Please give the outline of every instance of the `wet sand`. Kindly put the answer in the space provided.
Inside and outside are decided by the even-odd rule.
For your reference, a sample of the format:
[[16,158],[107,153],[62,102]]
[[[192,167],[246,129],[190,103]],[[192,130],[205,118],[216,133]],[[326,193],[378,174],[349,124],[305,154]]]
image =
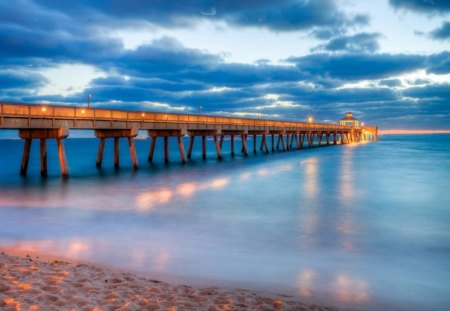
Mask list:
[[13,256],[1,252],[0,257],[0,310],[88,310],[94,311],[105,310],[303,310],[307,311],[314,310],[328,311],[337,309],[333,307],[302,303],[295,297],[284,295],[272,295],[239,288],[198,287],[170,284],[128,273],[84,263],[71,263],[59,260],[43,260],[35,255]]

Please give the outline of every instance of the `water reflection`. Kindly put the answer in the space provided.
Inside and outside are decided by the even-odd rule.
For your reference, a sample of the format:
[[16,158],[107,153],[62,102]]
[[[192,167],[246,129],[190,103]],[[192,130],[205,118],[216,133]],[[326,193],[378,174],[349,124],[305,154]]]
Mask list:
[[40,240],[19,240],[15,241],[11,244],[6,246],[7,250],[20,253],[40,253],[52,255],[59,255],[63,254],[66,258],[90,258],[93,254],[94,248],[91,240],[78,237],[75,238],[59,240],[42,239]]
[[172,189],[167,187],[156,189],[152,189],[142,193],[138,193],[136,197],[136,203],[138,210],[142,211],[146,211],[153,210],[157,206],[167,204],[171,202],[173,198],[178,196],[186,198],[192,197],[195,193],[199,191],[210,190],[216,190],[221,189],[228,185],[231,179],[227,178],[218,178],[210,181],[204,182],[188,182],[173,186],[175,190],[170,190]]
[[300,273],[299,280],[299,290],[300,295],[304,297],[309,298],[312,296],[312,290],[313,282],[315,277],[315,273],[311,270],[309,269],[305,269]]
[[348,147],[344,148],[339,168],[339,192],[338,199],[340,203],[339,216],[335,225],[336,229],[339,234],[339,244],[344,251],[356,251],[357,247],[354,242],[353,236],[358,233],[357,229],[357,225],[354,219],[358,208],[357,204],[355,204],[355,196],[356,198],[355,190],[357,187],[355,183],[355,173],[353,165],[354,161],[353,156],[355,150],[353,146],[357,145],[353,145]]
[[266,167],[259,169],[255,172],[247,171],[244,172],[239,174],[238,177],[240,181],[244,181],[251,180],[251,178],[256,177],[260,178],[262,177],[266,177],[276,175],[278,175],[292,170],[295,167],[291,164],[284,164],[280,165],[271,165],[270,168],[266,168]]
[[348,275],[344,274],[338,274],[333,281],[332,286],[332,292],[335,299],[339,301],[344,302],[360,303],[369,301],[370,297],[367,282],[357,278],[352,278]]
[[313,247],[316,242],[316,233],[320,224],[320,214],[318,200],[318,195],[320,191],[318,180],[319,162],[317,158],[310,158],[300,162],[301,169],[304,173],[303,188],[302,192],[305,197],[305,200],[301,202],[300,225],[301,234],[300,239],[301,247],[305,249]]
[[136,206],[139,211],[148,211],[154,209],[156,206],[168,203],[170,202],[173,195],[173,192],[168,188],[159,188],[161,189],[150,190],[146,192],[138,194],[136,198]]
[[343,152],[340,164],[339,171],[339,184],[340,188],[339,195],[339,199],[344,203],[350,203],[354,195],[354,188],[355,190],[354,181],[353,160],[352,158],[354,149],[350,147],[348,148],[346,147]]
[[305,175],[303,186],[304,193],[309,200],[313,200],[316,199],[319,192],[318,177],[318,162],[319,162],[317,158],[313,157],[303,161],[300,163]]
[[[185,198],[192,197],[196,192],[208,190],[218,190],[227,186],[231,179],[227,177],[221,177],[202,182],[183,182],[177,181],[171,182],[172,186],[158,187],[151,187],[147,192],[137,188],[135,189],[130,185],[124,186],[119,190],[113,185],[107,183],[96,185],[95,189],[84,188],[82,193],[75,187],[71,191],[65,188],[49,190],[37,189],[24,191],[21,196],[17,196],[17,192],[0,191],[0,206],[8,207],[12,206],[53,208],[70,207],[77,209],[82,209],[111,211],[125,210],[148,211],[154,210],[156,207],[166,205],[172,202],[176,197]],[[102,195],[102,201],[98,200],[98,195]],[[136,204],[130,204],[133,200]]]
[[340,273],[336,275],[323,274],[319,274],[311,269],[305,269],[300,272],[298,279],[298,292],[302,297],[309,298],[324,292],[330,292],[331,296],[337,301],[341,302],[360,303],[370,301],[371,297],[368,283],[362,279],[357,277],[352,277],[348,274],[344,273]]

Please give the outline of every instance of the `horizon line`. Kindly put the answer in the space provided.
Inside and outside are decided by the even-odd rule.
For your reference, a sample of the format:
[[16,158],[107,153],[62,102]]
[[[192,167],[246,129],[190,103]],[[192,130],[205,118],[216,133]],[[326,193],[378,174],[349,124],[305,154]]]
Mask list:
[[401,134],[405,135],[414,134],[450,134],[450,130],[437,130],[417,129],[388,129],[386,130],[379,130],[379,135],[390,135]]

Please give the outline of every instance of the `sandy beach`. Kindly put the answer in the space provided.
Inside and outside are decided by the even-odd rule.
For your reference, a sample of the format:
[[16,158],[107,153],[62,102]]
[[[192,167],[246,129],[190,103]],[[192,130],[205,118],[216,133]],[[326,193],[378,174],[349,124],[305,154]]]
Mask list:
[[269,295],[238,288],[233,289],[213,287],[201,288],[190,286],[170,284],[138,276],[131,273],[117,271],[88,264],[80,264],[57,260],[45,261],[34,255],[16,256],[9,255],[2,252],[0,256],[0,309],[5,310],[106,310],[306,310],[338,310],[332,307],[305,304],[290,296],[284,295]]

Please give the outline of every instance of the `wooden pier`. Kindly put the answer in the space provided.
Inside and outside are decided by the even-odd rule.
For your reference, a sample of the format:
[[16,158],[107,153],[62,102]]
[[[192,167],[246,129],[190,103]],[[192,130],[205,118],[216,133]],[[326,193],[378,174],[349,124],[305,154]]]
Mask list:
[[[114,166],[119,169],[119,139],[124,138],[128,141],[133,167],[137,169],[138,165],[134,142],[139,130],[146,130],[151,139],[148,158],[150,163],[153,159],[157,138],[163,138],[165,163],[169,161],[169,138],[177,139],[181,159],[183,163],[191,159],[195,137],[202,137],[202,158],[206,160],[206,137],[213,137],[218,160],[222,158],[222,149],[225,137],[229,137],[231,154],[235,156],[235,136],[241,139],[241,152],[247,157],[249,150],[247,143],[248,136],[253,136],[253,153],[262,152],[267,153],[279,150],[285,151],[304,148],[305,141],[308,148],[312,148],[315,137],[319,146],[325,146],[378,140],[378,128],[374,126],[352,126],[288,121],[266,120],[199,115],[160,113],[144,111],[131,111],[34,104],[24,104],[0,102],[0,129],[18,129],[19,137],[25,141],[20,175],[26,175],[32,141],[38,139],[40,143],[41,175],[47,177],[47,158],[46,139],[56,139],[61,171],[64,177],[70,175],[64,148],[64,139],[69,136],[70,129],[87,129],[94,130],[99,142],[98,154],[96,163],[97,167],[102,167],[105,139],[114,139]],[[185,134],[191,137],[186,158],[182,138]],[[258,149],[257,142],[258,135],[262,138]],[[270,136],[270,149],[268,142]]]

